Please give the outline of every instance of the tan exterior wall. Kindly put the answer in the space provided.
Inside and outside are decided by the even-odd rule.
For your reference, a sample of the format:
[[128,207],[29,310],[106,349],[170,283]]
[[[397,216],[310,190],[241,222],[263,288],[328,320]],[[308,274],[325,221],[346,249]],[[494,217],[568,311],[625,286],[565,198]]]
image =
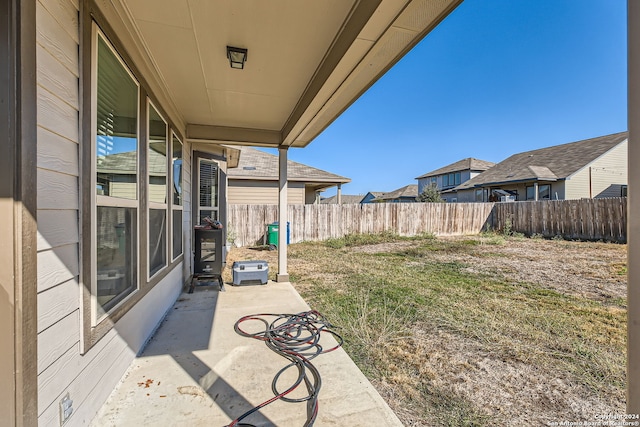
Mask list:
[[[518,183],[520,184],[506,185],[495,187],[507,191],[517,191],[517,201],[526,201],[526,187],[534,185],[532,183]],[[551,200],[563,200],[565,193],[565,181],[555,181],[557,182],[539,183],[539,185],[551,184]],[[457,202],[460,203],[475,202],[475,189],[470,189],[457,192]]]
[[80,74],[79,42],[81,35],[78,17],[79,2],[75,0],[38,0],[36,4],[37,18],[37,148],[38,238],[37,242],[38,336],[38,424],[44,426],[60,426],[59,402],[67,393],[73,402],[73,413],[64,427],[88,425],[179,294],[191,268],[191,157],[190,144],[183,140],[184,155],[183,180],[184,202],[183,206],[184,260],[167,269],[164,277],[139,301],[95,344],[82,353],[83,334],[82,291],[84,285],[80,278],[82,236],[80,232],[81,185],[79,178],[81,145],[79,116],[80,98],[78,87]]
[[[86,366],[79,352],[80,342],[79,219],[79,96],[78,91],[79,61],[78,50],[79,44],[78,9],[73,1],[42,0],[37,2],[37,90],[38,130],[37,154],[38,230],[38,415],[40,425],[59,425],[59,412],[58,403],[64,393],[73,388],[72,384]],[[83,399],[78,395],[77,408]]]
[[305,189],[305,203],[308,204],[312,204],[316,203],[317,192],[315,190],[309,189]]
[[627,185],[628,179],[627,157],[628,145],[627,140],[612,149],[566,180],[566,199],[613,197],[621,197],[621,185]]
[[[242,180],[230,179],[228,187],[228,204],[251,204],[255,205],[268,204],[278,204],[278,196],[279,192],[278,183],[273,181]],[[305,204],[305,189],[303,183],[293,182],[289,182],[287,196],[288,204]]]

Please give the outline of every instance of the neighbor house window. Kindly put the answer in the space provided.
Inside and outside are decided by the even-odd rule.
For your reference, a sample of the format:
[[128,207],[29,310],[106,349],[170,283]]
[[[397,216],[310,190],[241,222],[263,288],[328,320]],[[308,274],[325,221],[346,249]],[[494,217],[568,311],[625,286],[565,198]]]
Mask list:
[[627,197],[627,185],[621,185],[621,197]]
[[168,236],[167,170],[168,158],[168,136],[167,123],[160,115],[154,106],[149,101],[148,106],[148,136],[147,159],[148,183],[148,244],[149,278],[167,266]]
[[456,171],[454,181],[454,185],[460,185],[461,183],[461,173]]
[[542,185],[538,186],[538,200],[550,200],[551,198],[551,186],[547,184],[546,185]]
[[94,72],[94,129],[95,143],[92,149],[94,163],[92,167],[95,192],[92,199],[94,203],[92,225],[95,244],[92,248],[92,289],[93,302],[92,317],[94,325],[128,295],[138,288],[137,272],[138,248],[138,147],[139,143],[138,130],[139,85],[101,33],[96,28],[93,34],[96,50]]
[[449,186],[449,175],[443,175],[442,178],[442,186],[445,187]]
[[526,200],[535,200],[535,187],[533,186],[527,186],[526,189]]
[[182,229],[183,215],[183,191],[182,186],[183,166],[182,143],[174,134],[172,138],[172,195],[172,208],[171,212],[172,216],[172,258],[175,259],[183,253]]
[[483,202],[484,200],[483,196],[484,194],[484,190],[482,189],[476,189],[475,192],[475,201],[478,202]]

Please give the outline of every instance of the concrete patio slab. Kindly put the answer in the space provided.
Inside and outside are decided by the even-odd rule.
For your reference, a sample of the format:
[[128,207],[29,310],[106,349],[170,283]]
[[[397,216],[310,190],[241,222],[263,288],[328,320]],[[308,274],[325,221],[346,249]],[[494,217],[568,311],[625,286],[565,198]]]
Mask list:
[[[263,286],[225,286],[225,292],[219,292],[215,286],[197,287],[193,294],[183,293],[141,355],[133,363],[119,385],[113,392],[94,420],[91,426],[226,426],[234,419],[253,407],[273,397],[271,385],[274,375],[289,362],[268,349],[264,342],[238,335],[234,330],[234,324],[241,316],[263,313],[297,313],[309,310],[308,306],[289,283],[270,282]],[[402,426],[400,421],[345,352],[341,349],[313,358],[313,363],[319,370],[322,380],[316,426]],[[279,426],[286,427],[303,426],[306,420],[306,403],[291,403],[276,401],[241,421],[259,426]],[[322,339],[326,348],[336,342],[330,337]],[[281,380],[284,389],[287,383],[287,372]]]

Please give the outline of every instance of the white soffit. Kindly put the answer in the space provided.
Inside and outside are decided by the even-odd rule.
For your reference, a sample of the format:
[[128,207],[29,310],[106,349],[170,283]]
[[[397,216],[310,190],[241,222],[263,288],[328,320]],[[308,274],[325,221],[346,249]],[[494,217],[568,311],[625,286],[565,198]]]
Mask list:
[[[395,13],[393,21],[380,36],[364,58],[358,61],[352,71],[319,109],[309,108],[304,117],[299,120],[295,129],[285,136],[285,145],[304,147],[320,133],[409,50],[416,44],[457,6],[463,0],[415,0],[410,2],[383,2],[378,11],[382,12],[385,6],[383,17]],[[357,40],[365,34],[367,38],[375,36],[372,29],[365,27]],[[396,6],[400,3],[408,3],[399,15],[390,3]],[[327,82],[329,84],[333,78],[338,80],[342,77],[337,72]],[[345,55],[345,60],[349,60],[353,65],[353,59]],[[327,91],[332,89],[328,86]],[[370,23],[376,22],[372,19]]]
[[[178,122],[187,124],[187,139],[248,144],[305,146],[313,139],[402,56],[463,0],[382,0],[378,3],[370,0],[98,0],[102,4],[112,1],[123,20],[132,20],[124,25],[142,38],[137,44],[145,49],[172,104],[171,109],[180,115]],[[248,59],[244,70],[230,69],[226,54],[226,45],[248,49]]]

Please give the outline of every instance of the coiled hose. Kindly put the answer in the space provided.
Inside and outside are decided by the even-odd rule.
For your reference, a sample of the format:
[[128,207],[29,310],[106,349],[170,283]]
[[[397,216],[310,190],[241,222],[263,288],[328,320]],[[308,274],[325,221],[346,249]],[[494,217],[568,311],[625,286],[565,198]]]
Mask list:
[[[333,351],[342,345],[343,341],[342,337],[331,329],[332,325],[328,322],[324,316],[315,310],[293,314],[255,314],[242,317],[235,324],[234,329],[240,335],[264,341],[270,349],[291,362],[276,373],[272,383],[272,389],[274,397],[262,403],[241,415],[225,427],[255,427],[250,424],[239,423],[243,419],[271,403],[278,400],[294,403],[307,402],[307,419],[303,427],[313,426],[318,413],[318,396],[321,386],[321,378],[317,369],[310,361],[319,355]],[[296,380],[286,390],[280,391],[277,386],[278,381],[282,374],[291,368],[295,368],[298,374]],[[334,347],[325,350],[320,343],[322,333],[327,333],[333,335],[339,343]],[[258,321],[264,325],[264,329],[254,333],[249,333],[242,329],[241,325],[250,321]],[[297,398],[285,397],[304,383],[307,391],[305,396]]]

